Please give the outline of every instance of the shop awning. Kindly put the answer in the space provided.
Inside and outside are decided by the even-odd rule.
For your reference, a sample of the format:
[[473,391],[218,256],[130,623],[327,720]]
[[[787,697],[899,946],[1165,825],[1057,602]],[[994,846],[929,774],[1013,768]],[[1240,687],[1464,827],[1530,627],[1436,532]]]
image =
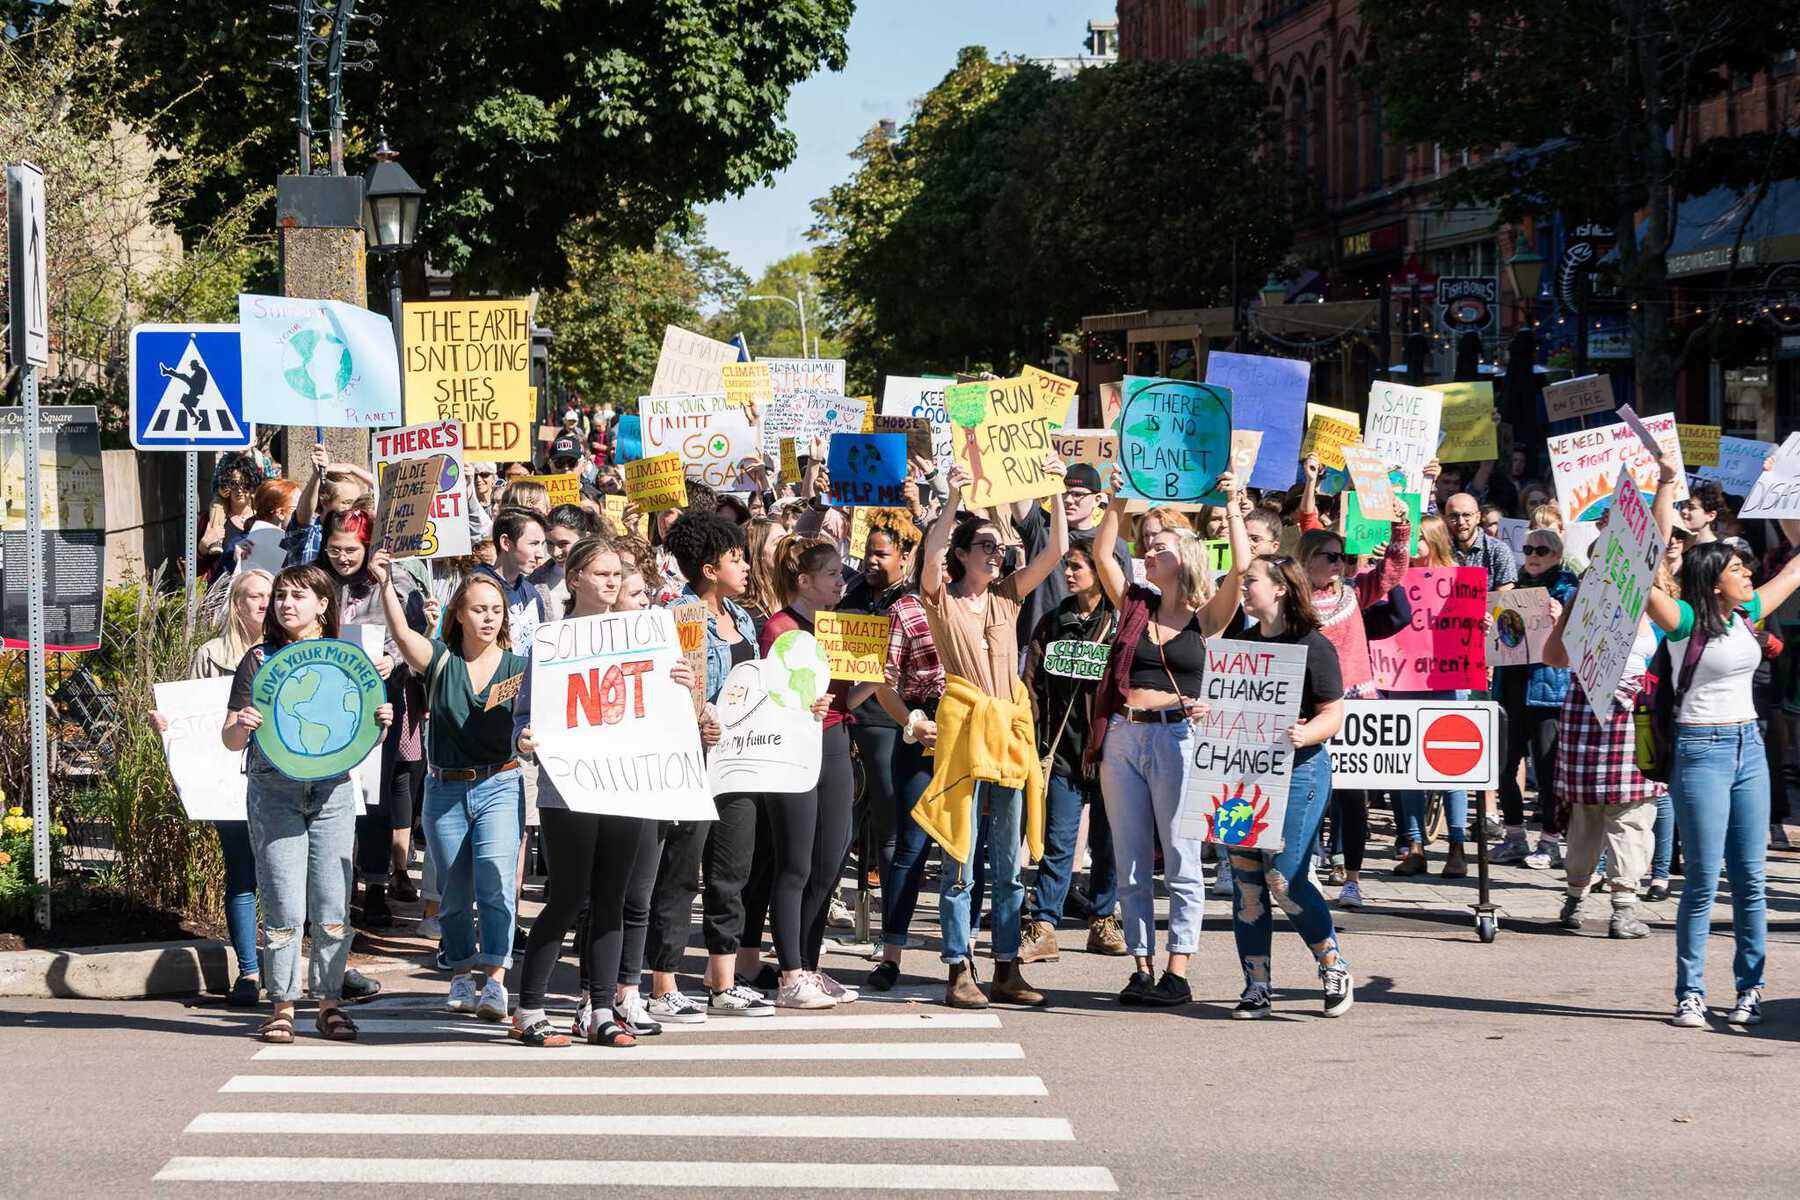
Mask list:
[[[1668,275],[1673,278],[1723,271],[1732,266],[1732,249],[1753,195],[1722,187],[1682,202],[1667,259]],[[1800,180],[1774,182],[1749,218],[1737,259],[1738,266],[1764,265],[1800,259]],[[1601,261],[1617,261],[1616,249]],[[1642,222],[1637,231],[1642,237]]]

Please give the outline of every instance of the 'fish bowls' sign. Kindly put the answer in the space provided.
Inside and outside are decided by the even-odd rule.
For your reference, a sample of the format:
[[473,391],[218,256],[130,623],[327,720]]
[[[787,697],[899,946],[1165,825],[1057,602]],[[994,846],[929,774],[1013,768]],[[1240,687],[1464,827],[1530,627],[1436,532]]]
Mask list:
[[829,682],[825,651],[810,634],[794,629],[777,637],[766,659],[738,664],[727,676],[716,705],[723,735],[708,758],[713,795],[743,792],[783,794],[805,792],[817,785],[821,764],[822,724],[812,716],[811,707],[826,692]]
[[1102,678],[1111,650],[1111,643],[1074,639],[1052,641],[1045,647],[1044,670],[1050,675],[1084,681],[1096,681]]
[[541,770],[553,781],[566,806],[573,811],[648,819],[709,820],[717,819],[690,692],[670,677],[670,668],[680,653],[675,624],[666,609],[648,609],[539,624],[532,637],[531,726]]
[[1194,727],[1193,765],[1178,819],[1178,835],[1247,849],[1280,850],[1295,752],[1287,733],[1299,717],[1307,654],[1305,646],[1222,639],[1207,641],[1202,697],[1209,711]]
[[1118,428],[1123,479],[1122,495],[1158,506],[1195,506],[1225,503],[1225,497],[1217,489],[1218,476],[1228,469],[1231,446],[1232,397],[1229,390],[1213,385],[1158,378],[1127,377]]
[[252,678],[251,697],[263,720],[253,735],[255,745],[273,767],[296,781],[323,780],[348,773],[369,755],[383,735],[375,710],[386,701],[385,686],[368,654],[355,643],[334,639],[311,639],[290,644],[270,655]]

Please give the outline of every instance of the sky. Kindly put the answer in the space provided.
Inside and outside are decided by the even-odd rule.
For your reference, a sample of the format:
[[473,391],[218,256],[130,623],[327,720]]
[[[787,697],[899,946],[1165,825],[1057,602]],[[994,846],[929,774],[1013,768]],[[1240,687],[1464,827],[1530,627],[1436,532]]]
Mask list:
[[851,152],[876,122],[888,117],[903,125],[910,115],[912,101],[930,90],[950,70],[961,47],[981,44],[991,53],[1036,57],[1080,55],[1088,19],[1113,17],[1113,0],[860,0],[850,26],[848,62],[843,72],[821,71],[793,89],[786,119],[798,140],[796,160],[771,185],[704,207],[708,239],[754,279],[773,261],[809,247],[804,234],[813,221],[809,204],[852,173]]

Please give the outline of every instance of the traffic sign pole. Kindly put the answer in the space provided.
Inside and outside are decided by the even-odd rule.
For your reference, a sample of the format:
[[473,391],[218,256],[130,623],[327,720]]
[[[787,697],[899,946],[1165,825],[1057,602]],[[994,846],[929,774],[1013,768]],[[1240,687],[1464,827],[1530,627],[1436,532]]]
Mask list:
[[195,605],[197,593],[197,516],[198,453],[189,449],[185,454],[185,492],[184,553],[186,601],[186,627],[191,634],[195,618]]

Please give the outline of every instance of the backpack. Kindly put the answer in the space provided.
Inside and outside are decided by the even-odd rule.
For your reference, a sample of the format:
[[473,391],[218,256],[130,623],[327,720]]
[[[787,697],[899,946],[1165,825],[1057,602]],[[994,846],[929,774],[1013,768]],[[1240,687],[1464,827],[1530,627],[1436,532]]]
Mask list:
[[[1652,782],[1668,783],[1672,772],[1677,732],[1677,717],[1693,672],[1704,652],[1708,636],[1696,627],[1688,640],[1678,678],[1671,674],[1673,663],[1669,638],[1663,639],[1648,665],[1634,711],[1636,765],[1640,774]],[[1748,614],[1740,608],[1733,615],[1742,614],[1748,622]]]

